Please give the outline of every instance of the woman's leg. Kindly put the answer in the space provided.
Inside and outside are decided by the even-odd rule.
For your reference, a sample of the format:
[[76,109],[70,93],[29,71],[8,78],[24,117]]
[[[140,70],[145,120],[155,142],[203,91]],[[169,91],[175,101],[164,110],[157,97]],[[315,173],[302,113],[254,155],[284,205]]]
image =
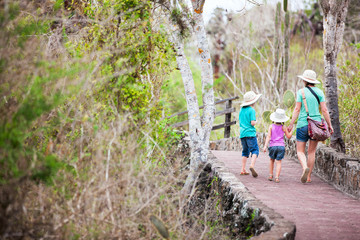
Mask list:
[[309,144],[308,153],[308,160],[307,162],[308,166],[310,169],[307,179],[307,181],[311,181],[311,174],[314,167],[315,160],[315,156],[316,150],[318,143],[318,141],[316,141],[310,140]]
[[297,152],[298,158],[303,169],[304,170],[308,167],[307,164],[306,156],[305,154],[306,142],[303,142],[297,141]]
[[298,157],[303,169],[303,172],[300,180],[302,183],[306,183],[308,175],[308,174],[310,170],[307,165],[307,163],[305,153],[306,142],[303,142],[297,141],[297,153]]
[[276,160],[276,178],[280,178],[279,177],[281,170],[281,160]]

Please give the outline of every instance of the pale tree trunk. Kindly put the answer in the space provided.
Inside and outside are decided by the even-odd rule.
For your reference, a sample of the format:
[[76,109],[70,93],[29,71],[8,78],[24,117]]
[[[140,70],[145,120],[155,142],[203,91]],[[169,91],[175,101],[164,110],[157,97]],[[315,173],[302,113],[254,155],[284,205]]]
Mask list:
[[[202,118],[200,118],[200,112],[194,84],[193,76],[186,58],[184,50],[183,41],[176,30],[176,26],[173,25],[174,30],[173,35],[173,41],[175,45],[177,63],[181,73],[184,85],[187,104],[189,123],[189,131],[191,155],[190,158],[190,172],[187,178],[183,189],[186,193],[190,193],[202,168],[207,161],[209,150],[209,145],[210,135],[215,114],[213,83],[213,74],[208,43],[206,36],[205,27],[202,14],[204,2],[204,0],[200,0],[198,1],[192,1],[194,11],[193,16],[194,24],[194,31],[197,40],[198,52],[200,56],[202,91],[204,109]],[[173,7],[177,7],[176,2]]]
[[322,8],[324,17],[323,18],[324,33],[323,34],[324,57],[325,79],[325,92],[327,100],[327,106],[329,110],[331,121],[334,131],[333,135],[331,137],[331,147],[345,153],[345,144],[343,140],[340,127],[338,102],[337,85],[337,76],[336,59],[342,44],[345,25],[345,21],[349,4],[349,0],[320,0],[320,4]]
[[205,0],[198,0],[196,1],[192,1],[193,10],[194,10],[193,16],[194,24],[194,31],[197,40],[198,52],[200,56],[201,77],[203,105],[204,105],[203,115],[201,119],[201,128],[199,129],[189,124],[189,130],[197,132],[197,138],[192,139],[190,134],[190,138],[193,143],[193,147],[191,149],[191,155],[190,173],[185,183],[184,190],[189,192],[196,181],[202,167],[207,161],[209,150],[209,140],[215,114],[213,82],[213,73],[208,42],[206,35],[205,26],[202,14]]
[[285,21],[284,24],[285,28],[284,29],[284,74],[282,87],[282,91],[281,96],[287,90],[288,86],[288,77],[289,59],[289,55],[290,35],[290,28],[289,30],[290,24],[290,19],[289,12],[287,9],[288,1],[286,0],[284,0]]
[[276,4],[275,23],[275,35],[274,54],[274,73],[273,80],[276,88],[277,88],[278,91],[280,86],[279,82],[280,69],[279,71],[280,60],[282,57],[280,53],[281,51],[280,42],[281,42],[280,38],[281,28],[281,4],[280,2]]

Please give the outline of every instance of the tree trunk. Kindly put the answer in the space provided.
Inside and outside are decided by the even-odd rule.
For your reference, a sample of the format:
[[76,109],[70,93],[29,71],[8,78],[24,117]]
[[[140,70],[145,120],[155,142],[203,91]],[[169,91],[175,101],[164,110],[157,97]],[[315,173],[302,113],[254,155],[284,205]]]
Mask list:
[[194,24],[194,30],[197,40],[198,50],[200,57],[201,76],[202,88],[202,95],[204,108],[202,118],[200,118],[200,114],[199,107],[194,84],[193,76],[186,58],[184,50],[183,42],[180,36],[179,37],[177,26],[172,24],[173,29],[172,40],[175,46],[177,63],[181,73],[184,85],[187,104],[189,123],[189,131],[191,155],[190,158],[190,172],[186,180],[183,190],[184,193],[188,194],[193,188],[203,166],[207,161],[208,153],[209,151],[210,135],[215,114],[213,83],[213,72],[211,62],[208,42],[206,36],[205,27],[202,14],[204,2],[204,0],[199,0],[195,1],[192,1],[194,11],[193,16]]
[[278,90],[279,69],[279,64],[281,56],[280,55],[280,41],[281,23],[281,3],[279,2],[276,7],[275,20],[275,34],[274,53],[274,72],[273,81],[275,85],[275,86]]
[[323,10],[323,20],[324,32],[323,36],[324,56],[325,80],[325,92],[327,100],[327,107],[328,107],[332,125],[334,129],[334,133],[331,137],[331,147],[345,153],[345,145],[342,136],[340,127],[338,103],[337,84],[337,72],[336,63],[337,55],[343,42],[343,35],[349,0],[321,0],[320,4]]
[[[184,191],[190,192],[200,172],[201,168],[207,161],[208,153],[209,151],[210,135],[215,115],[214,95],[213,86],[213,73],[208,42],[206,36],[205,26],[202,15],[203,7],[205,1],[197,0],[199,1],[192,1],[194,11],[193,16],[194,24],[194,30],[197,40],[198,52],[200,56],[201,77],[202,87],[202,95],[204,108],[203,115],[201,120],[202,128],[198,130],[198,137],[191,151],[192,154],[190,168],[190,173],[184,186]],[[192,126],[188,125],[190,129]]]
[[192,73],[189,65],[185,55],[183,42],[181,38],[177,34],[177,32],[173,32],[173,41],[175,46],[176,52],[176,58],[177,64],[181,74],[185,90],[185,96],[187,104],[188,115],[189,123],[190,150],[190,173],[187,179],[184,187],[187,192],[192,189],[190,187],[196,178],[196,174],[200,166],[201,153],[201,149],[200,145],[202,128],[201,129],[201,124],[199,107]]
[[289,28],[290,24],[290,20],[289,11],[286,10],[285,16],[285,20],[284,39],[284,73],[282,91],[281,96],[287,90],[288,86],[288,77],[289,59],[289,50],[290,36],[290,32]]

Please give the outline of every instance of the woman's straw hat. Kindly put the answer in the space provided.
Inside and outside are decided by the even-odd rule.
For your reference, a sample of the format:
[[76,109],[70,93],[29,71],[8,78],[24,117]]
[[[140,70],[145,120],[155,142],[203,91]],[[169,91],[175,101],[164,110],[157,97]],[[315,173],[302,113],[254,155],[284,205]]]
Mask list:
[[275,109],[277,110],[270,115],[270,119],[271,121],[280,123],[281,122],[285,122],[289,120],[289,117],[286,116],[285,111],[286,110],[280,109]]
[[260,98],[262,94],[256,94],[252,91],[251,91],[244,93],[244,100],[242,104],[241,103],[241,107],[246,106],[248,106],[254,103]]
[[302,75],[298,75],[298,77],[305,81],[306,81],[313,84],[317,84],[322,83],[316,79],[316,72],[312,70],[305,70],[303,74]]

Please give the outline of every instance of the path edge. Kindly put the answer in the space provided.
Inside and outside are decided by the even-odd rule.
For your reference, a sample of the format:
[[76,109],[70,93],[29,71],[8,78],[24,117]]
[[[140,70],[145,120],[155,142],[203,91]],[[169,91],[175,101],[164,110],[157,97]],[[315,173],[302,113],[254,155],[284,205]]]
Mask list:
[[[295,239],[296,229],[296,225],[292,222],[286,219],[281,215],[270,208],[255,197],[234,174],[229,171],[229,169],[210,152],[208,158],[208,163],[203,171],[209,176],[217,181],[211,181],[214,186],[213,187],[217,189],[219,195],[222,196],[222,200],[221,204],[223,209],[222,214],[223,220],[228,224],[232,231],[237,230],[243,231],[244,225],[248,224],[252,226],[254,236],[250,239],[283,239],[290,240]],[[251,222],[247,223],[251,214],[252,216]]]

